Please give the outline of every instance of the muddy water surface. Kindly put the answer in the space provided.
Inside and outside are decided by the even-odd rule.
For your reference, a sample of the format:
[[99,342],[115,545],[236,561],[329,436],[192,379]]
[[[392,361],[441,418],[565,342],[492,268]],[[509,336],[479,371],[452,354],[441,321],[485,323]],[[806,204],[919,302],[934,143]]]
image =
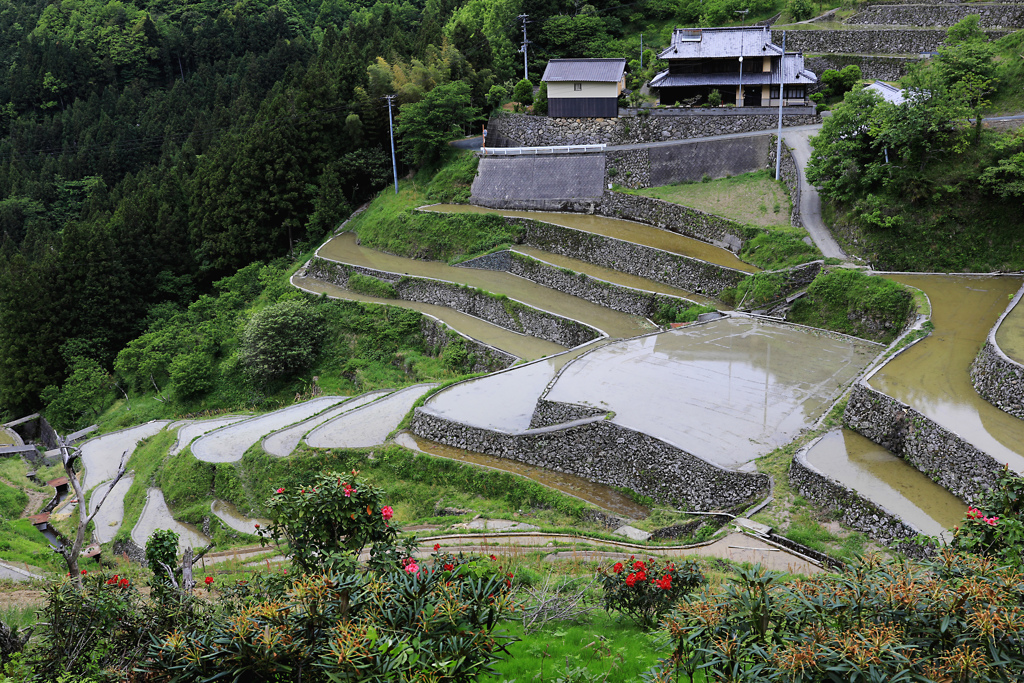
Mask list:
[[886,275],[886,277],[923,290],[930,298],[935,329],[932,334],[886,364],[869,380],[870,386],[911,406],[1019,473],[1024,473],[1024,422],[1000,410],[980,397],[971,383],[969,374],[972,361],[985,342],[989,331],[1006,308],[1009,298],[1022,285],[1019,277],[999,276],[901,275]]
[[83,490],[87,491],[103,481],[112,480],[116,474],[123,455],[127,452],[126,460],[130,458],[140,440],[155,435],[171,422],[167,420],[156,420],[145,424],[114,432],[90,440],[81,446],[82,459],[85,469],[82,484]]
[[430,315],[440,320],[452,328],[472,338],[526,360],[536,359],[563,351],[565,347],[551,342],[511,331],[470,315],[442,306],[411,301],[378,298],[357,293],[317,279],[292,277],[293,283],[300,288],[315,293],[323,293],[333,298],[401,307]]
[[746,272],[759,272],[758,268],[742,261],[728,250],[675,233],[635,222],[592,215],[581,214],[529,211],[499,210],[469,205],[436,205],[425,208],[432,211],[455,213],[491,213],[532,219],[648,246]]
[[430,383],[411,386],[356,409],[344,413],[310,432],[305,439],[306,443],[315,448],[356,448],[373,446],[384,443],[388,435],[395,429],[421,395],[438,385]]
[[262,441],[262,447],[267,453],[280,457],[289,456],[295,449],[304,435],[316,427],[342,414],[372,401],[389,393],[388,391],[376,391],[366,393],[349,400],[314,417],[295,425],[269,435]]
[[[105,500],[102,507],[93,520],[94,526],[94,535],[97,541],[101,543],[111,542],[119,531],[122,524],[124,511],[124,499],[134,479],[134,474],[123,476]],[[109,487],[109,481],[96,488],[88,498],[90,514],[96,511],[97,507],[104,498]]]
[[179,549],[183,550],[189,547],[198,548],[204,548],[209,542],[209,538],[193,525],[180,522],[174,519],[167,505],[162,491],[157,488],[149,488],[146,502],[141,516],[131,533],[132,539],[141,547],[145,547],[147,539],[157,530],[166,529],[174,531],[179,535]]
[[178,436],[176,441],[169,452],[170,456],[176,455],[198,437],[216,429],[247,419],[252,416],[244,415],[232,415],[234,416],[219,417],[206,420],[184,421],[170,425],[171,430],[178,424]]
[[355,233],[345,233],[327,242],[317,253],[324,258],[348,264],[362,266],[394,273],[432,278],[464,285],[502,294],[531,306],[588,324],[614,337],[631,337],[650,329],[650,324],[644,319],[618,312],[504,272],[490,271],[452,267],[442,262],[416,260],[383,253],[359,246]]
[[218,499],[211,502],[211,512],[229,527],[242,533],[253,534],[256,532],[255,525],[258,524],[265,528],[269,525],[270,521],[262,518],[252,518],[242,514],[235,505],[227,501]]
[[966,511],[965,504],[912,466],[882,447],[850,429],[831,431],[820,439],[807,453],[808,462],[815,467],[871,501],[896,514],[928,535],[938,535],[951,528],[962,518]]
[[996,333],[996,341],[1002,351],[1010,357],[1020,363],[1024,363],[1024,305],[1019,300],[1012,310],[1006,316]]
[[408,432],[402,432],[396,438],[397,443],[411,449],[434,455],[516,474],[578,498],[628,519],[639,519],[647,517],[649,511],[626,496],[608,486],[591,482],[583,478],[521,463],[514,460],[499,458],[447,446],[418,437]]

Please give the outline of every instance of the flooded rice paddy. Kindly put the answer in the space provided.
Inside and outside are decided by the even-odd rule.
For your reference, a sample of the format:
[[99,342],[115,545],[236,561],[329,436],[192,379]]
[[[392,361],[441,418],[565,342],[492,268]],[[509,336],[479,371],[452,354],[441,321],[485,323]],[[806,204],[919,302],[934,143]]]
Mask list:
[[425,210],[449,213],[490,213],[532,219],[651,247],[749,273],[758,272],[760,269],[739,259],[729,250],[666,230],[630,221],[584,214],[531,211],[501,210],[469,205],[434,205],[424,208]]
[[318,294],[323,293],[333,298],[401,307],[427,314],[443,322],[451,328],[484,343],[507,352],[523,360],[531,360],[564,351],[565,347],[548,341],[511,331],[470,315],[439,305],[410,301],[378,298],[357,293],[317,279],[292,277],[292,282],[301,289]]
[[807,453],[807,460],[812,465],[862,496],[896,514],[928,535],[939,535],[962,519],[967,507],[964,503],[909,464],[882,447],[848,428],[830,432],[822,437]]
[[477,288],[494,293],[500,293],[528,305],[591,325],[613,337],[622,338],[634,336],[650,330],[651,325],[645,319],[625,314],[558,291],[505,272],[452,267],[442,262],[411,259],[380,252],[360,246],[354,233],[345,233],[332,239],[317,251],[321,257],[347,264],[356,265],[394,273],[431,278]]
[[5,446],[18,444],[16,438],[13,432],[7,428],[0,427],[0,446]]
[[177,440],[168,453],[173,456],[178,454],[196,438],[216,429],[236,423],[251,417],[246,415],[234,415],[205,420],[189,421],[183,421],[170,425],[169,429],[181,424],[178,428]]
[[356,448],[373,446],[384,443],[388,435],[394,430],[416,402],[423,394],[436,386],[436,384],[419,384],[398,391],[388,396],[343,414],[313,430],[305,439],[306,444],[316,448]]
[[242,514],[235,505],[227,501],[218,499],[211,502],[211,513],[229,527],[241,533],[254,534],[256,530],[254,526],[258,523],[265,528],[270,524],[269,520],[262,518],[252,518]]
[[180,522],[174,519],[167,505],[162,491],[158,488],[149,488],[143,511],[131,534],[132,540],[139,546],[144,548],[148,539],[156,530],[169,529],[179,535],[179,549],[183,550],[189,547],[202,548],[208,544],[210,539],[193,525]]
[[342,401],[346,397],[332,396],[325,396],[287,407],[280,410],[220,428],[201,437],[192,444],[193,455],[198,459],[207,462],[235,462],[241,459],[248,448],[259,441],[265,435],[306,419]]
[[139,441],[159,433],[171,421],[165,420],[155,420],[135,427],[110,433],[90,440],[81,446],[81,459],[85,469],[82,479],[83,490],[87,491],[104,481],[112,480],[116,474],[123,455],[127,452],[126,459],[130,458]]
[[280,457],[287,457],[295,450],[304,435],[311,430],[340,415],[388,394],[388,391],[376,391],[363,394],[347,401],[307,420],[269,435],[262,441],[262,447],[267,453]]
[[911,406],[1017,472],[1024,473],[1024,421],[1005,413],[980,397],[971,383],[969,371],[973,359],[984,344],[990,330],[1007,307],[1010,298],[1022,284],[1019,277],[971,275],[893,275],[885,277],[923,290],[931,300],[933,333],[884,365],[869,380],[870,386]]
[[1024,363],[1024,304],[1019,303],[1023,298],[1021,297],[1003,320],[996,334],[996,343],[1005,354],[1019,363]]
[[803,328],[735,317],[610,344],[591,351],[566,366],[545,398],[551,401],[582,404],[615,412],[614,423],[658,437],[723,467],[737,467],[789,442],[820,417],[844,388],[877,356],[882,347],[866,341],[821,334]]
[[649,513],[648,509],[634,502],[627,496],[608,486],[594,483],[580,477],[526,464],[513,460],[494,457],[444,445],[421,438],[409,432],[402,432],[396,438],[397,443],[410,449],[479,466],[495,469],[519,475],[551,488],[578,498],[627,519],[636,519],[645,518]]
[[[124,499],[134,479],[134,475],[125,475],[117,484],[105,500],[102,507],[93,519],[94,527],[93,533],[96,540],[100,543],[112,542],[121,527],[124,514]],[[89,496],[89,514],[95,512],[97,507],[104,498],[110,486],[109,481],[97,487]]]

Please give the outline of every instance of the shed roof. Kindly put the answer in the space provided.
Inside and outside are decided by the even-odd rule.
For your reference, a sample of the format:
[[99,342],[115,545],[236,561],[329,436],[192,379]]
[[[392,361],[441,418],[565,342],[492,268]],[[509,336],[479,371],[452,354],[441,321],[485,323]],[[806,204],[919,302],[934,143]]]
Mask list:
[[771,42],[771,33],[769,27],[742,27],[694,28],[677,28],[673,32],[670,46],[661,52],[658,57],[665,60],[680,59],[737,57],[741,55],[745,57],[763,56],[770,53],[776,55],[782,54],[782,49]]
[[[656,75],[650,82],[649,86],[653,88],[694,86],[699,85],[736,85],[740,82],[739,73],[683,74],[671,74],[666,70]],[[804,56],[798,53],[787,53],[783,60],[784,80],[787,85],[807,85],[818,82],[816,74],[804,68]],[[747,85],[768,84],[778,85],[779,79],[777,69],[769,73],[757,72],[743,74],[742,82]]]
[[866,87],[865,90],[872,90],[878,92],[885,100],[894,104],[902,104],[906,99],[905,91],[882,81],[876,81],[871,85]]
[[621,80],[624,73],[626,62],[625,58],[597,58],[589,59],[582,58],[578,59],[553,59],[549,61],[542,78],[544,82],[572,81],[577,82],[585,81],[592,82],[617,82]]

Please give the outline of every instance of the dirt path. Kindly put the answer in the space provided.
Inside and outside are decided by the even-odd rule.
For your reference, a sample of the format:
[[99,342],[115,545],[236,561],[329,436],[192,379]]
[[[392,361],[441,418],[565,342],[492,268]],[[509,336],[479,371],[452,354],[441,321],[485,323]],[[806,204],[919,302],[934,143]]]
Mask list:
[[47,502],[53,497],[45,493],[23,488],[1,477],[0,482],[12,487],[13,488],[22,490],[29,498],[28,503],[25,508],[20,517],[25,518],[32,516]]

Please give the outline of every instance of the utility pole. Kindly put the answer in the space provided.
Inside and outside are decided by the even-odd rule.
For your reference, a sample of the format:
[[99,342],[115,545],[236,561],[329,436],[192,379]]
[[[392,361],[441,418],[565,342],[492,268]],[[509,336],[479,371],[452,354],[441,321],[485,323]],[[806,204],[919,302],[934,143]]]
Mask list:
[[[741,47],[739,59],[739,89],[737,101],[737,106],[743,106],[744,102],[744,96],[742,80],[743,76],[743,40],[744,36],[741,31]],[[746,13],[749,12],[749,8],[748,10],[737,10],[736,13],[741,14],[745,17]]]
[[391,146],[391,153],[393,165],[393,170],[395,193],[397,196],[398,192],[398,187],[397,168],[395,152],[394,137],[392,113],[392,102],[396,95],[387,95],[382,98],[388,100],[389,123]]
[[779,63],[780,64],[779,71],[780,78],[779,87],[779,109],[778,120],[776,166],[775,180],[780,180],[781,164],[782,132],[782,105],[784,90],[784,71],[785,49],[786,38],[784,29],[783,34],[782,56]]
[[643,66],[643,35],[641,32],[640,37],[640,69],[642,72]]
[[529,80],[528,75],[528,61],[527,50],[530,43],[527,38],[527,32],[526,28],[528,23],[528,14],[521,14],[516,18],[522,20],[523,24],[523,42],[521,48],[521,52],[523,53],[524,61],[524,80]]

